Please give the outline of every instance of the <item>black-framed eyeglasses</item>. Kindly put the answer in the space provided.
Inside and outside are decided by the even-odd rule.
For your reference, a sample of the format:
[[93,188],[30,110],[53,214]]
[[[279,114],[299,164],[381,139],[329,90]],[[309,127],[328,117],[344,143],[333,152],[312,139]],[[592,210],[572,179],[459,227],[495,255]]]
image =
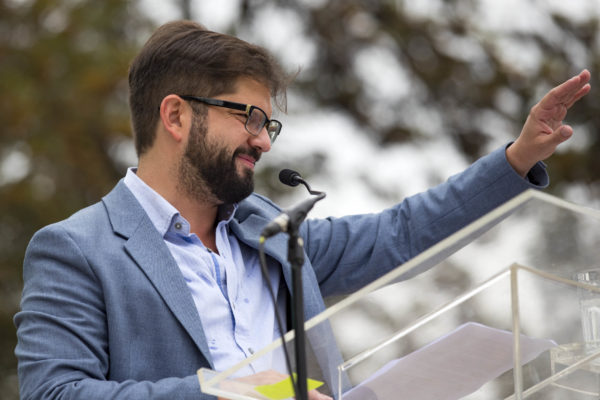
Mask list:
[[280,133],[282,126],[281,122],[273,119],[269,119],[264,111],[257,106],[210,98],[200,97],[189,95],[180,95],[181,98],[190,101],[196,101],[215,106],[237,110],[245,112],[246,116],[245,128],[252,136],[258,136],[262,130],[265,126],[271,143],[274,143]]

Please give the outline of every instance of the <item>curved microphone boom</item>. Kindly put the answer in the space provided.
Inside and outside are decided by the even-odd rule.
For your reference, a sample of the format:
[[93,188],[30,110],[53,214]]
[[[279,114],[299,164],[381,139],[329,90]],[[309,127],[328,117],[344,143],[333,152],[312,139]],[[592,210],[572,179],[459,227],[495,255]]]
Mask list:
[[301,183],[306,187],[310,194],[319,195],[323,193],[319,191],[313,191],[309,185],[301,176],[298,172],[290,169],[282,169],[279,174],[279,178],[280,182],[286,185],[294,187]]
[[298,172],[288,169],[284,169],[279,173],[279,178],[281,182],[289,186],[296,186],[301,183],[305,186],[309,192],[315,196],[305,200],[294,206],[288,209],[283,210],[283,212],[271,221],[263,230],[261,236],[266,239],[280,232],[287,232],[293,229],[297,229],[304,220],[309,212],[313,207],[315,203],[323,199],[327,195],[323,192],[317,191],[313,191],[308,184],[300,175]]

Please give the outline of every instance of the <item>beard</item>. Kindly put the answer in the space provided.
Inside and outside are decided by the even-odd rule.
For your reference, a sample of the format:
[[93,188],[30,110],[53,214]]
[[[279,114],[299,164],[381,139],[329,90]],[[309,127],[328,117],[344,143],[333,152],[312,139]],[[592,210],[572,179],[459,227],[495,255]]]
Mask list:
[[195,115],[191,126],[187,145],[178,167],[179,184],[181,189],[187,194],[198,200],[214,202],[220,204],[231,204],[239,202],[249,196],[254,191],[253,170],[245,169],[241,175],[237,170],[236,161],[238,154],[246,154],[252,156],[257,162],[261,154],[256,149],[239,147],[232,154],[226,146],[217,142],[209,142],[207,135],[207,127],[203,117]]

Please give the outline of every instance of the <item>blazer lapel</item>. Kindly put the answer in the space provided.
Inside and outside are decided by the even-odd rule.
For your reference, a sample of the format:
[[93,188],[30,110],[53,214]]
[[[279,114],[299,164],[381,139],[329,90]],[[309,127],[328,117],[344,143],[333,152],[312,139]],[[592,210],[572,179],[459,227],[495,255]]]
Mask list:
[[121,181],[113,191],[103,199],[115,233],[128,238],[125,249],[143,271],[171,311],[179,321],[212,367],[212,360],[200,318],[190,292],[176,263],[162,238],[133,195]]
[[[259,239],[263,229],[269,221],[265,218],[258,215],[252,214],[241,223],[234,219],[230,222],[230,228],[238,239],[254,249],[258,249],[259,245]],[[291,289],[291,271],[288,266],[287,257],[287,235],[278,234],[268,239],[265,243],[265,253],[278,261],[283,266],[282,271],[287,284]]]

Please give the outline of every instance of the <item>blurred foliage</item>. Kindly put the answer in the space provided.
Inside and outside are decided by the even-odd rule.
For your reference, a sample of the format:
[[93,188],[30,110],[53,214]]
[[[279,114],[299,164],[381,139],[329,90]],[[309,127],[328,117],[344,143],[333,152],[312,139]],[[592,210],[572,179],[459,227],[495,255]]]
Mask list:
[[[525,27],[507,28],[501,32],[478,22],[485,2],[474,0],[414,2],[410,1],[331,0],[307,1],[286,1],[276,6],[282,10],[291,10],[300,17],[303,24],[303,32],[317,48],[314,63],[303,70],[294,86],[319,105],[344,111],[368,132],[374,132],[382,145],[441,135],[449,135],[457,149],[471,162],[490,151],[490,143],[497,147],[497,131],[503,129],[506,140],[516,137],[531,107],[552,87],[587,68],[592,72],[592,84],[598,80],[600,39],[597,5],[593,0],[580,2],[596,12],[579,18],[569,19],[544,2],[522,1],[520,7],[535,13]],[[552,158],[550,169],[553,184],[551,191],[560,196],[570,183],[585,183],[592,194],[599,194],[600,165],[600,141],[597,131],[600,121],[599,104],[592,93],[569,112],[568,123],[576,127],[578,135],[584,137],[585,145],[561,151]],[[386,71],[380,71],[381,75],[364,76],[355,60],[362,58],[380,58],[394,65],[409,82],[408,94],[394,96],[386,92]],[[267,0],[245,0],[239,20],[232,25],[232,32],[245,31],[259,13],[274,2]],[[428,128],[429,121],[437,121],[438,131]],[[371,81],[378,81],[374,88]]]
[[[449,134],[456,147],[471,161],[485,153],[497,132],[485,117],[518,132],[530,108],[546,90],[585,67],[591,70],[593,83],[598,81],[599,22],[596,14],[583,19],[570,19],[541,6],[537,18],[547,18],[548,29],[495,32],[476,22],[481,2],[470,0],[429,2],[436,5],[436,13],[416,13],[414,1],[329,0],[293,1],[256,0],[240,2],[240,12],[227,31],[235,34],[250,29],[258,13],[268,9],[292,12],[301,20],[304,34],[317,49],[313,64],[304,67],[294,87],[320,106],[343,111],[368,132],[377,132],[377,141],[383,145]],[[140,11],[138,1],[110,0],[0,0],[0,119],[3,129],[0,139],[0,305],[0,387],[4,398],[16,398],[14,346],[16,341],[11,318],[18,308],[23,254],[28,241],[36,229],[65,217],[105,195],[122,175],[132,159],[126,81],[128,64],[153,27]],[[553,156],[550,166],[554,192],[559,194],[572,184],[583,184],[592,193],[597,193],[600,175],[599,140],[596,131],[600,123],[599,104],[592,93],[569,113],[569,121],[585,139],[585,146],[573,146]],[[390,60],[410,82],[408,92],[396,95],[386,90],[385,76],[364,75],[355,60]],[[538,54],[542,61],[532,68],[522,67],[514,58],[529,58],[528,50]],[[267,182],[268,169],[257,176],[268,195],[277,196],[278,189]],[[192,15],[190,0],[172,0],[184,15]],[[521,45],[522,53],[506,58],[506,43]],[[313,161],[318,165],[326,155],[316,154]],[[427,123],[437,121],[438,131]],[[530,6],[537,2],[523,1]]]
[[3,129],[0,139],[0,242],[0,292],[2,296],[0,311],[0,389],[4,388],[2,398],[16,398],[15,359],[13,353],[16,340],[12,318],[18,307],[21,286],[21,271],[24,250],[34,231],[49,223],[65,218],[79,208],[95,202],[110,189],[126,170],[119,157],[123,145],[130,141],[126,78],[128,65],[140,45],[140,40],[152,28],[136,9],[136,2],[113,0],[96,1],[92,0],[63,1],[51,0],[20,1],[0,0],[0,92],[3,98],[0,104],[0,119]]

